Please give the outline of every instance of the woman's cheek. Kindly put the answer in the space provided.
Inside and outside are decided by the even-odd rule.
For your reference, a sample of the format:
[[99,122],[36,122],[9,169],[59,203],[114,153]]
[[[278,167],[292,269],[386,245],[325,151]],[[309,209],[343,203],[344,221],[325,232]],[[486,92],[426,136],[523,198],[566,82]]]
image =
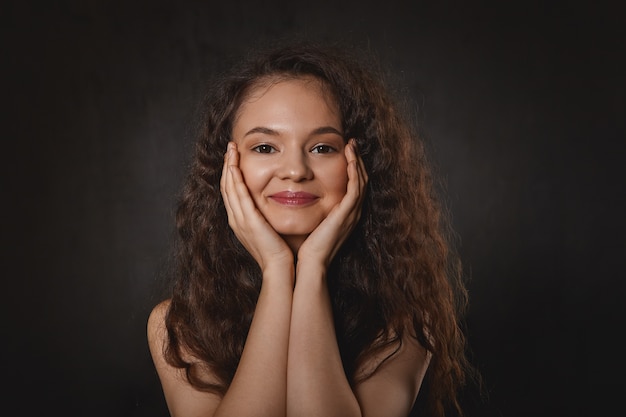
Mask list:
[[260,197],[271,176],[271,168],[266,165],[268,164],[262,164],[245,157],[241,157],[239,166],[244,180],[251,195],[255,201]]
[[347,163],[345,159],[337,162],[333,168],[326,171],[328,173],[327,178],[328,188],[333,190],[334,193],[342,198],[346,194],[348,181],[347,167]]

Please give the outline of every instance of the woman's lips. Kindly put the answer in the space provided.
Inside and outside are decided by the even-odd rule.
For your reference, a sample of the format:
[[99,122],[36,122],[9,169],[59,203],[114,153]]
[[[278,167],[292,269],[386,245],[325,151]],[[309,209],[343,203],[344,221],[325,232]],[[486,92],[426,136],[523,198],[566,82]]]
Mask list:
[[310,204],[316,201],[319,197],[313,194],[302,192],[282,191],[269,196],[269,198],[282,205],[293,206],[302,206]]

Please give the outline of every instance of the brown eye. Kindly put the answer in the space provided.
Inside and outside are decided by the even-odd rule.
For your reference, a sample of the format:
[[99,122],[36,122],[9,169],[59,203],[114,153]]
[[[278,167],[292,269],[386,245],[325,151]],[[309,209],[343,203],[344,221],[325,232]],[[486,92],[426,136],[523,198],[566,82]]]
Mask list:
[[311,152],[314,153],[321,153],[319,154],[326,153],[331,153],[336,151],[337,150],[332,147],[327,145],[318,145],[314,147]]
[[255,152],[262,153],[271,153],[275,152],[275,149],[270,145],[266,144],[262,144],[252,148]]

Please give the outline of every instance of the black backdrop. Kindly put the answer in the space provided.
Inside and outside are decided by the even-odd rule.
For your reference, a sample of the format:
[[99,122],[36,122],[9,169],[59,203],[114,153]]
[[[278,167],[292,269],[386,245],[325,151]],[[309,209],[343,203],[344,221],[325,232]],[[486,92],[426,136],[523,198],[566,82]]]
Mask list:
[[415,103],[423,133],[447,188],[470,288],[469,337],[476,365],[481,369],[492,399],[487,411],[472,411],[474,415],[529,416],[607,416],[626,391],[622,340],[626,315],[624,190],[625,110],[624,12],[616,3],[515,1],[487,2],[387,1],[369,5],[361,1],[255,3],[240,1],[78,1],[6,1],[0,7],[2,42],[2,257],[3,385],[2,416],[165,416],[164,403],[145,343],[145,322],[165,274],[173,224],[173,205],[191,147],[190,125],[207,76],[223,68],[227,59],[259,40],[297,33],[316,39],[340,39],[377,53]]

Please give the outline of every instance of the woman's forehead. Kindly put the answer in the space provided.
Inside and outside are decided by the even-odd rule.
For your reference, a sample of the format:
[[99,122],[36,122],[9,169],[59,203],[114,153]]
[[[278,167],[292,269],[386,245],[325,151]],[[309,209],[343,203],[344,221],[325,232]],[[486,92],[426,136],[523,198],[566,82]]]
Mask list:
[[312,75],[275,74],[261,78],[250,85],[242,95],[234,114],[232,125],[236,124],[240,116],[243,109],[247,104],[260,99],[273,87],[279,84],[291,82],[302,83],[307,88],[313,89],[323,97],[327,103],[328,107],[337,112],[340,119],[343,119],[336,98],[327,82],[319,78]]

